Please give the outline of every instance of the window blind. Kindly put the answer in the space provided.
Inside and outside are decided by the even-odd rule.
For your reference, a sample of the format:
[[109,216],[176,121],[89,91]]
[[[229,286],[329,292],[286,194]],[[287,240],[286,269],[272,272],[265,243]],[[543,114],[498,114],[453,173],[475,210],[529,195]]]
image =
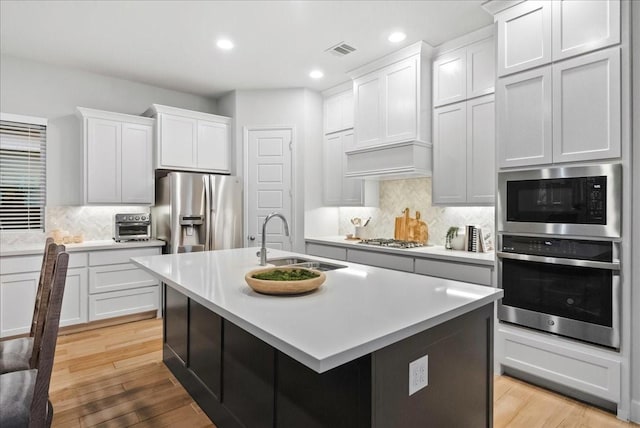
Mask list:
[[44,230],[44,215],[46,183],[46,124],[6,120],[7,115],[3,115],[0,121],[0,230]]

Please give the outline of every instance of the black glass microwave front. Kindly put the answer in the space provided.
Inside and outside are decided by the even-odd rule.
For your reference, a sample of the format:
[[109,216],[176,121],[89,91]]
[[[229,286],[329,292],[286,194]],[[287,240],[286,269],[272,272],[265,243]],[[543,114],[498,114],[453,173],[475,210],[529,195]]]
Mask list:
[[615,243],[604,241],[593,241],[523,237],[504,235],[501,239],[499,255],[499,285],[504,291],[504,296],[498,307],[498,316],[501,320],[593,343],[615,348],[619,348],[620,266],[614,256]]
[[500,173],[499,178],[499,231],[514,233],[538,233],[567,234],[590,237],[620,237],[620,195],[621,185],[619,164],[597,166],[556,168]]

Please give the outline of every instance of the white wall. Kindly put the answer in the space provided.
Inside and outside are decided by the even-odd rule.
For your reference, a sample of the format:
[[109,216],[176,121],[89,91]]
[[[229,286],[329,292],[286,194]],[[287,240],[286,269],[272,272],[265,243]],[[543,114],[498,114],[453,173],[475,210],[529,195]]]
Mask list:
[[141,114],[153,103],[163,104],[216,114],[216,101],[212,99],[78,70],[40,63],[4,55],[0,59],[0,112],[49,118],[48,134],[47,183],[47,205],[81,205],[81,167],[80,150],[81,140],[80,121],[75,115],[75,108],[79,106],[130,114]]
[[[304,252],[304,233],[314,233],[316,228],[322,229],[322,212],[326,209],[321,207],[321,168],[319,160],[321,159],[322,115],[322,100],[320,94],[306,89],[278,89],[276,90],[247,90],[235,91],[219,99],[219,113],[225,115],[234,117],[234,156],[235,160],[234,171],[235,175],[243,175],[244,156],[243,149],[243,128],[266,126],[291,126],[295,128],[294,153],[294,189],[296,197],[293,209],[295,217],[292,222],[293,246],[294,251]],[[305,221],[305,212],[309,213],[311,220]]]
[[[633,260],[632,267],[632,338],[631,361],[631,419],[640,424],[640,28],[632,28],[632,43],[631,47],[633,78],[633,105],[632,134],[633,142],[632,146],[633,166],[633,198],[632,241],[633,245],[632,256],[629,260]],[[640,2],[631,2],[632,22],[636,24],[640,23]]]

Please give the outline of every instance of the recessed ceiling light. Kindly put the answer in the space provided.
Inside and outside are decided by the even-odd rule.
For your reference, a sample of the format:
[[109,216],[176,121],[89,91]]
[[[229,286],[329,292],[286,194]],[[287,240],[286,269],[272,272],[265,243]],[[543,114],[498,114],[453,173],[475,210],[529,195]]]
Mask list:
[[389,35],[388,39],[390,42],[397,43],[402,41],[406,39],[406,34],[402,32],[394,32]]
[[318,79],[323,77],[324,75],[324,73],[320,70],[314,70],[310,72],[309,76],[314,79]]
[[228,39],[219,39],[216,44],[221,49],[225,50],[229,50],[233,49],[234,45],[232,41]]

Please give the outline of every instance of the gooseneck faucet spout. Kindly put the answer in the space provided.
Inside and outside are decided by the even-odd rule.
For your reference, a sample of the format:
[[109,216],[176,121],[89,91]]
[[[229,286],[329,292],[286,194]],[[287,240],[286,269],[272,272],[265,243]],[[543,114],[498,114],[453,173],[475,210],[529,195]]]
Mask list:
[[289,229],[287,221],[285,217],[281,213],[273,212],[267,215],[263,223],[262,228],[262,243],[261,248],[258,254],[260,258],[260,265],[265,267],[266,263],[267,254],[266,245],[266,227],[269,220],[274,217],[279,217],[283,221],[285,234],[287,236],[289,236]]

